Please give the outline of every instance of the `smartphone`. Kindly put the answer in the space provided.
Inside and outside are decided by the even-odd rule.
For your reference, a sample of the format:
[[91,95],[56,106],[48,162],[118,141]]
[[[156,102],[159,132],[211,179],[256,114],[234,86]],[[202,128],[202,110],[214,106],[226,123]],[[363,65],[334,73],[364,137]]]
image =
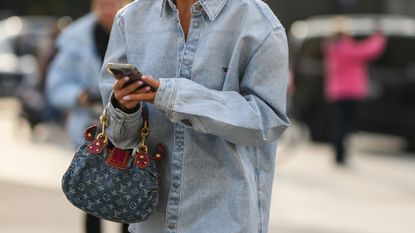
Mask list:
[[108,63],[106,66],[106,70],[116,78],[117,80],[127,76],[131,79],[124,85],[127,86],[142,79],[141,78],[142,74],[135,66],[131,64],[121,63]]

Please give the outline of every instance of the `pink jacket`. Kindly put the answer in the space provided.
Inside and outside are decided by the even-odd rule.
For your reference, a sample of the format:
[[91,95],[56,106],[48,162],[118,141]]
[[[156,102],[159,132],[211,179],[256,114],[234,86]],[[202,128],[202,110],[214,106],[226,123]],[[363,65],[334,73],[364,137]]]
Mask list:
[[325,93],[327,98],[330,102],[347,99],[352,99],[359,100],[365,98],[368,92],[367,65],[370,61],[378,57],[383,52],[386,42],[386,38],[382,35],[377,33],[361,41],[356,41],[352,38],[348,37],[343,37],[336,41],[330,41],[324,44],[323,48],[325,55],[325,67],[326,71],[325,88]]

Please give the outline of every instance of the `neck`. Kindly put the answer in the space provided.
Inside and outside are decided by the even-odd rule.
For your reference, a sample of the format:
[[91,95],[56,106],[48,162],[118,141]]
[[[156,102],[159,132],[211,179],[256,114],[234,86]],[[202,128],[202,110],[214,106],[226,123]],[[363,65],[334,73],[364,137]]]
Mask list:
[[184,33],[185,41],[187,38],[187,36],[191,19],[191,8],[194,3],[198,1],[199,0],[176,0],[176,6],[178,10],[179,14],[180,22]]
[[176,0],[175,2],[177,7],[179,11],[179,12],[183,12],[188,10],[191,9],[192,5],[196,2],[198,1],[196,0]]

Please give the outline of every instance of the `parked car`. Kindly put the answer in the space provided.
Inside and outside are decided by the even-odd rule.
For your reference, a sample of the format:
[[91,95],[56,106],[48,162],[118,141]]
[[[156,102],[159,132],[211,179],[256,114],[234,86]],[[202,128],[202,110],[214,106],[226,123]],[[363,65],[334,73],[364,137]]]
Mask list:
[[56,19],[52,17],[40,16],[27,16],[23,17],[13,16],[0,21],[0,96],[8,96],[13,95],[16,88],[22,79],[26,78],[35,80],[38,70],[38,66],[36,56],[40,43],[48,38],[52,28],[56,21]]
[[[356,124],[356,130],[370,132],[402,136],[407,140],[408,149],[415,150],[415,18],[406,16],[390,15],[342,15],[347,20],[351,35],[357,38],[362,38],[372,34],[379,29],[387,36],[388,40],[386,49],[382,56],[371,64],[369,69],[370,81],[370,88],[369,95],[362,105]],[[332,21],[339,16],[331,15],[314,17],[306,20],[296,22],[290,27],[289,36],[292,57],[291,62],[294,90],[291,100],[291,108],[290,112],[293,118],[306,124],[310,131],[311,139],[315,141],[329,141],[330,128],[332,124],[328,106],[324,96],[324,70],[321,46],[322,41],[337,31],[332,25]]]

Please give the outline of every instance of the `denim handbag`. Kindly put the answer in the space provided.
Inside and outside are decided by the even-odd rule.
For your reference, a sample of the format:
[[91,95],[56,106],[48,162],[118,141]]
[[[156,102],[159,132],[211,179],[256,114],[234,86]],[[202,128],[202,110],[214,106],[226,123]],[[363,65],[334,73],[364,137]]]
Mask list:
[[105,129],[108,125],[108,117],[105,109],[100,118],[102,128],[101,132],[97,134],[97,126],[93,126],[87,129],[84,134],[84,144],[78,148],[68,169],[63,176],[62,181],[62,189],[68,200],[74,205],[80,209],[96,217],[116,222],[127,223],[134,223],[146,220],[157,207],[159,202],[159,173],[158,162],[164,157],[164,149],[161,144],[157,145],[155,156],[151,156],[145,143],[145,140],[149,133],[147,111],[143,104],[143,117],[144,121],[141,133],[141,141],[135,150],[122,150],[111,145],[105,133]]

